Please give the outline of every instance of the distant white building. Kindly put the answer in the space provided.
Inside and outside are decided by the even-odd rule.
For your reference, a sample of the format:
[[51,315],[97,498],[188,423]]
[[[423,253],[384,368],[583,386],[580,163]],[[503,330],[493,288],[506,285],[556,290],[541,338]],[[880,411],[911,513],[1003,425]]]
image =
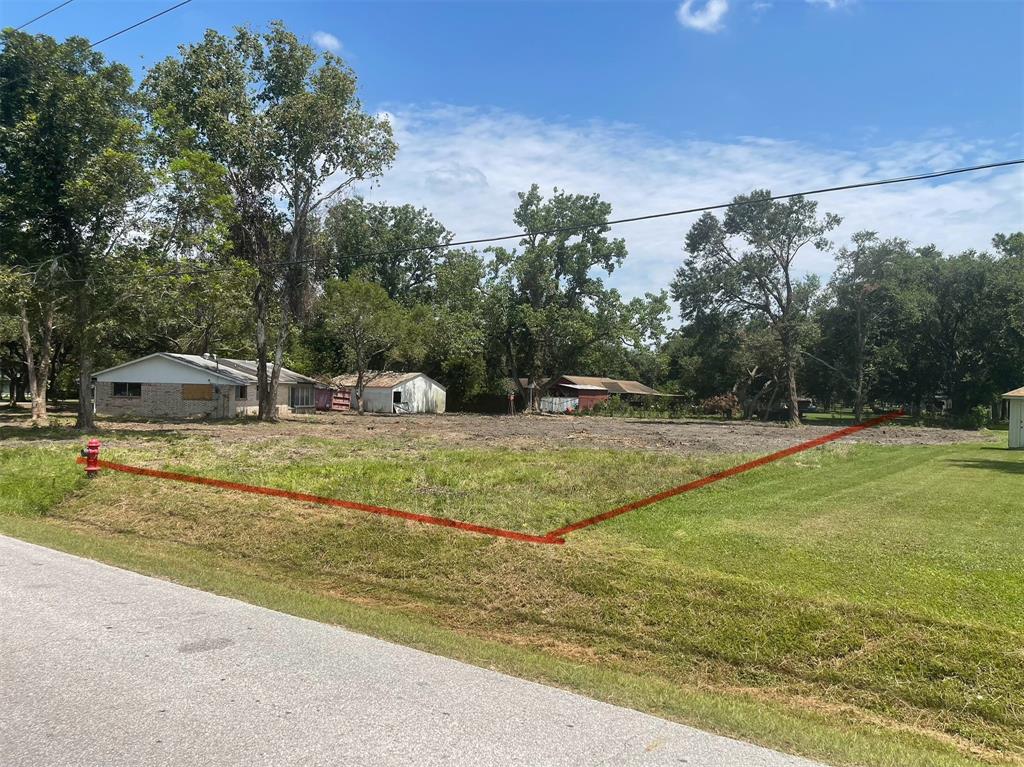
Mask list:
[[[94,375],[96,413],[104,415],[187,418],[192,417],[229,418],[258,412],[256,361],[159,352],[99,372]],[[278,412],[314,412],[314,380],[282,367],[278,391]]]
[[1008,446],[1012,449],[1024,448],[1024,386],[1004,394],[1003,399],[1007,400],[1009,413],[1009,425]]
[[[404,373],[371,371],[364,374],[366,382],[363,397],[364,411],[379,413],[444,413],[446,405],[446,388],[425,374],[417,372]],[[331,387],[338,390],[347,390],[350,394],[351,409],[358,409],[356,392],[357,374],[349,374],[331,378]]]

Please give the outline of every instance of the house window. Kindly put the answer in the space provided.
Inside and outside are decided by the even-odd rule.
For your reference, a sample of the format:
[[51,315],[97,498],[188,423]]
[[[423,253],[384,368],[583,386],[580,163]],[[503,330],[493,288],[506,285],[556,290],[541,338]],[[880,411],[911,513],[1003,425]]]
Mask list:
[[237,385],[236,399],[241,400],[247,400],[247,385]]
[[312,386],[302,386],[294,385],[290,387],[290,405],[292,409],[313,408],[313,399],[314,395]]
[[402,394],[401,390],[393,390],[393,404],[402,404]]
[[120,397],[141,397],[141,383],[125,382],[113,382],[113,396]]

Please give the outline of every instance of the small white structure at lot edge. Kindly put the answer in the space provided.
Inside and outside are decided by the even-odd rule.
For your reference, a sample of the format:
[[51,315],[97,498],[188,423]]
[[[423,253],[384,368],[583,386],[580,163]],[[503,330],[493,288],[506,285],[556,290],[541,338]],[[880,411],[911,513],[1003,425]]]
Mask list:
[[[446,405],[446,388],[433,379],[423,373],[417,372],[400,373],[396,372],[369,371],[364,374],[363,408],[365,412],[380,413],[444,413]],[[349,390],[351,394],[351,409],[359,409],[356,394],[357,374],[346,374],[331,379],[332,388]]]
[[1008,401],[1009,413],[1009,427],[1008,446],[1012,449],[1019,449],[1024,448],[1024,386],[1004,394],[1003,399]]

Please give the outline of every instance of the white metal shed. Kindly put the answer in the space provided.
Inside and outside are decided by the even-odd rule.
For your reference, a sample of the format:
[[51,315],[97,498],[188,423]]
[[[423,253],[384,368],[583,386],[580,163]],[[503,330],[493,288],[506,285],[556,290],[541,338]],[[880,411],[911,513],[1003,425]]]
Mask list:
[[[370,371],[364,374],[367,381],[363,397],[364,411],[380,413],[444,413],[446,405],[446,388],[433,379],[423,373],[417,372],[402,373]],[[333,378],[331,383],[334,388],[348,388],[351,392],[352,409],[358,408],[355,389],[357,377],[354,373]]]
[[1008,446],[1012,449],[1019,449],[1024,448],[1024,386],[1004,394],[1003,398],[1009,402],[1009,429]]

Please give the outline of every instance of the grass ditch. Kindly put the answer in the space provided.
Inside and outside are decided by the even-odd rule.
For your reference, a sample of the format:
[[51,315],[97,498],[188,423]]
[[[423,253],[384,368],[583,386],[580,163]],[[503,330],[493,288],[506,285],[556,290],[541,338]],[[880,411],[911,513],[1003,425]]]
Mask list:
[[[10,533],[311,617],[321,616],[371,633],[556,684],[837,764],[925,764],[1022,763],[1024,752],[1024,561],[1021,457],[989,446],[889,447],[838,445],[802,455],[576,535],[566,547],[540,547],[492,540],[334,509],[110,473],[87,485],[66,450],[43,446],[0,452],[0,527]],[[105,457],[174,470],[224,471],[228,461],[245,474],[262,465],[268,480],[300,482],[308,475],[335,482],[322,468],[350,451],[358,466],[410,461],[429,464],[419,476],[461,487],[467,467],[503,461],[506,451],[488,451],[459,462],[440,446],[373,443],[327,445],[302,438],[244,447],[174,441],[137,446],[129,456]],[[604,467],[602,492],[635,493],[631,476],[606,471],[629,460],[618,452],[568,450],[551,457],[523,450],[524,464],[545,477],[554,458],[569,473]],[[741,458],[712,456],[684,464],[703,473]],[[508,492],[507,475],[486,473],[474,480]],[[334,496],[330,486],[295,488]],[[485,513],[509,513],[497,505]]]
[[205,437],[170,443],[141,443],[105,450],[102,457],[115,462],[299,492],[394,508],[528,533],[537,534],[730,466],[736,457],[717,455],[677,456],[645,452],[601,451],[584,448],[552,449],[522,449],[503,447],[486,449],[448,448],[438,441],[417,439],[337,440],[308,437],[282,439],[274,437],[227,445]]

